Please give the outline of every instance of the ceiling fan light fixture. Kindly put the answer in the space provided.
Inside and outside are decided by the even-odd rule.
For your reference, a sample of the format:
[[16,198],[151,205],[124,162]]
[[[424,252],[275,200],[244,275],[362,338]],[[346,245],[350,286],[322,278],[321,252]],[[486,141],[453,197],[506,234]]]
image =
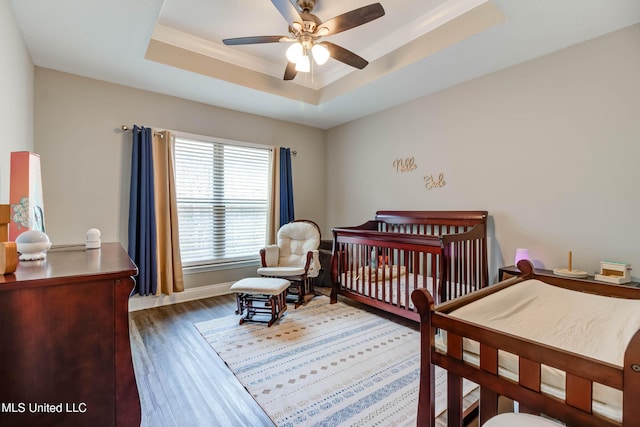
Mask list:
[[330,56],[329,50],[323,45],[321,44],[315,44],[312,48],[312,55],[314,59],[314,60],[318,65],[322,65],[327,62]]
[[310,63],[309,56],[305,54],[303,54],[296,64],[296,68],[295,66],[296,71],[301,72],[310,72]]
[[340,33],[370,22],[385,15],[384,9],[380,3],[373,3],[336,16],[324,22],[312,13],[317,0],[294,0],[278,0],[270,0],[288,24],[288,36],[276,36],[272,35],[264,36],[240,37],[222,40],[225,45],[240,45],[285,42],[293,44],[286,49],[287,62],[283,79],[288,80],[295,78],[297,72],[311,72],[311,55],[317,65],[323,65],[331,57],[347,65],[361,70],[368,65],[368,61],[354,53],[340,46],[330,42],[316,43],[320,38]]
[[290,62],[298,64],[302,57],[304,57],[304,52],[302,44],[298,42],[294,42],[286,51],[286,56],[287,58]]

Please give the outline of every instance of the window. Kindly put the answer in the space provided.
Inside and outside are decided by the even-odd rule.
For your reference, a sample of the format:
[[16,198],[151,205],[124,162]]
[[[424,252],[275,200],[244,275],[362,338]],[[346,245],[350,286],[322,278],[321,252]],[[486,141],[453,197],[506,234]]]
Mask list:
[[179,231],[182,261],[185,266],[192,266],[254,260],[258,257],[259,249],[265,246],[268,215],[270,171],[272,150],[270,148],[230,141],[196,136],[185,137],[177,134],[175,138],[175,165]]

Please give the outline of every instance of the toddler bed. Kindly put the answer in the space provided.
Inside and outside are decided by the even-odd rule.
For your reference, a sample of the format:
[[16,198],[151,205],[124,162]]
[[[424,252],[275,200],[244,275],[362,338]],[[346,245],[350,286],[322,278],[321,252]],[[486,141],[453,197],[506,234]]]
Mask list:
[[602,284],[580,279],[561,278],[556,276],[536,275],[530,261],[519,261],[518,266],[522,275],[436,306],[433,296],[423,289],[416,290],[411,296],[421,316],[421,373],[418,418],[418,426],[434,426],[434,365],[447,369],[448,385],[448,418],[450,426],[462,426],[461,390],[463,377],[480,385],[480,420],[481,424],[496,414],[498,396],[505,396],[519,402],[520,411],[545,415],[573,426],[640,426],[640,289],[627,286]]
[[377,211],[375,219],[354,227],[339,227],[332,230],[334,236],[331,269],[332,285],[331,300],[334,304],[340,295],[379,309],[416,321],[421,318],[411,300],[411,292],[418,288],[426,288],[440,302],[482,288],[488,284],[486,225],[487,211]]

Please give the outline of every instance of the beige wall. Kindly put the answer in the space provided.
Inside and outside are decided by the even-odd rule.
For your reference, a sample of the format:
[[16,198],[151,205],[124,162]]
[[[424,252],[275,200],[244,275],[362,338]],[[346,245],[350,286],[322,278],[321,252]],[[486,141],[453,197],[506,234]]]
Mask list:
[[10,153],[14,151],[33,151],[33,89],[34,67],[17,25],[9,1],[0,1],[0,50],[2,57],[2,72],[0,72],[0,126],[2,133],[0,148],[0,203],[5,204],[9,202]]
[[[640,24],[555,53],[466,83],[330,130],[327,137],[327,165],[328,223],[330,227],[363,223],[379,209],[487,209],[491,216],[491,274],[494,278],[498,266],[512,264],[516,247],[528,247],[537,265],[547,268],[566,267],[568,250],[573,250],[574,268],[595,272],[603,259],[629,262],[636,267],[633,276],[639,279],[640,261],[640,199],[638,191],[640,174]],[[418,168],[410,173],[397,173],[392,164],[394,160],[414,156]],[[444,187],[426,191],[423,176],[442,173],[446,183]]]
[[[102,241],[120,241],[126,248],[127,240],[131,133],[119,130],[122,123],[131,127],[135,124],[263,144],[290,147],[299,153],[293,160],[294,190],[296,217],[313,219],[324,227],[325,221],[325,163],[324,132],[314,128],[209,106],[181,99],[85,78],[36,66],[35,79],[35,150],[41,157],[47,233],[54,244],[84,243],[86,229],[93,227],[102,230]],[[188,287],[228,282],[255,272],[255,267],[243,271],[225,270],[213,274],[193,274],[185,279]]]

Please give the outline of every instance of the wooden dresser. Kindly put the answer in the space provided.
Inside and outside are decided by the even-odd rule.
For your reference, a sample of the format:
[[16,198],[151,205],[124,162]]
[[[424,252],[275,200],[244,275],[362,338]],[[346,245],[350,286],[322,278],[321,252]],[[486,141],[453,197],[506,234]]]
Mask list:
[[134,284],[132,277],[138,271],[119,243],[104,243],[100,249],[85,250],[84,246],[54,249],[47,254],[46,260],[20,262],[14,274],[0,276],[0,426],[139,426],[141,419],[139,396],[134,374],[129,338],[128,299]]

